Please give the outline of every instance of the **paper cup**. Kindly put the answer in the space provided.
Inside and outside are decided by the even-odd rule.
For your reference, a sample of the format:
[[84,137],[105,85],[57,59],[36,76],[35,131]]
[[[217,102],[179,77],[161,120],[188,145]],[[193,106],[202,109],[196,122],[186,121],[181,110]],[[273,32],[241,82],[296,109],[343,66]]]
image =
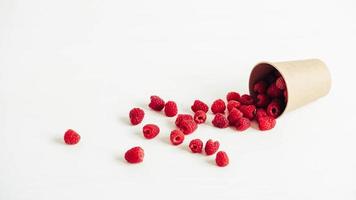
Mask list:
[[322,97],[328,94],[331,88],[331,76],[329,71],[326,65],[321,60],[317,59],[306,59],[308,60],[303,60],[280,62],[262,62],[256,65],[253,69],[250,75],[249,84],[249,89],[252,96],[256,95],[252,88],[257,81],[261,80],[273,71],[277,70],[285,80],[288,94],[288,99],[286,103],[284,111],[282,112],[280,116],[285,113],[296,109],[301,107]]

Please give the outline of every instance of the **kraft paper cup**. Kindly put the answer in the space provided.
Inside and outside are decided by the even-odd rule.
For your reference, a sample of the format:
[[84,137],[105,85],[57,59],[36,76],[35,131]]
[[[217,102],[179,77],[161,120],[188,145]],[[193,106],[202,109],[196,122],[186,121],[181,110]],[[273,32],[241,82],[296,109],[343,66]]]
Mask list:
[[277,70],[285,80],[287,89],[288,96],[284,111],[282,112],[280,116],[285,113],[296,109],[301,107],[322,97],[328,94],[331,88],[331,76],[329,71],[325,63],[318,59],[309,59],[305,60],[301,60],[280,62],[262,62],[256,65],[251,72],[249,82],[249,89],[252,96],[256,95],[253,89],[254,84],[258,81],[263,79],[274,71]]

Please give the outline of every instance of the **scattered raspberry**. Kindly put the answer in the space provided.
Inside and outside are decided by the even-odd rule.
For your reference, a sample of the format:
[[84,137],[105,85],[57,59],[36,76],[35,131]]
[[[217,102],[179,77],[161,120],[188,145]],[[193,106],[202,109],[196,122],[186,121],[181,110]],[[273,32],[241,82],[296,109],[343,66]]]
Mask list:
[[154,124],[148,124],[144,126],[142,130],[143,130],[143,134],[146,139],[151,139],[155,137],[159,134],[160,130],[158,126]]
[[258,110],[257,108],[256,115],[257,120],[262,117],[264,117],[268,116],[266,110],[261,108],[259,108]]
[[234,126],[239,118],[243,117],[243,113],[239,110],[235,108],[233,109],[232,109],[227,118],[229,122],[229,125]]
[[176,119],[175,123],[178,128],[180,127],[180,123],[184,120],[189,120],[193,121],[193,116],[192,116],[188,114],[178,114],[177,118]]
[[270,103],[270,99],[267,95],[263,94],[258,94],[256,98],[256,106],[259,107],[265,107]]
[[182,143],[183,143],[184,139],[184,137],[185,137],[183,132],[181,130],[175,129],[177,130],[173,130],[170,135],[170,140],[173,145],[178,145]]
[[232,100],[237,101],[241,100],[240,99],[240,94],[236,92],[229,92],[226,97],[226,98],[228,102]]
[[258,119],[259,129],[263,131],[269,130],[274,128],[276,124],[276,122],[275,118],[274,118],[270,116],[265,116],[267,117],[262,117]]
[[235,100],[230,100],[227,105],[227,108],[229,112],[234,108],[239,108],[241,105],[241,103]]
[[65,132],[64,136],[64,140],[66,144],[71,145],[77,144],[80,140],[81,137],[80,136],[78,133],[71,129],[69,129]]
[[254,99],[249,95],[245,94],[243,95],[242,95],[240,99],[240,103],[244,105],[250,105],[254,104]]
[[206,143],[205,147],[205,151],[207,155],[212,155],[217,151],[218,151],[220,144],[218,141],[214,141],[211,139],[209,139]]
[[268,115],[274,118],[277,118],[281,113],[281,108],[280,103],[276,100],[275,100],[271,102],[268,106],[266,111]]
[[138,147],[134,147],[128,150],[125,154],[125,158],[127,162],[132,163],[139,163],[143,161],[144,157],[144,151],[141,147],[137,146]]
[[209,109],[208,105],[203,102],[199,100],[195,100],[193,105],[191,107],[192,111],[195,112],[199,111],[200,110],[205,112],[206,113],[207,113]]
[[154,110],[156,111],[160,111],[164,108],[165,104],[164,100],[159,97],[154,95],[155,96],[151,96],[150,99],[151,100],[149,104],[149,107]]
[[165,104],[164,111],[166,116],[169,117],[175,117],[173,116],[177,115],[178,111],[176,103],[173,101],[169,101]]
[[256,108],[254,105],[242,105],[242,107],[241,105],[239,109],[243,114],[243,116],[251,120],[254,119]]
[[247,118],[243,117],[238,119],[237,120],[237,121],[235,125],[236,129],[239,131],[244,131],[248,129],[251,125],[251,121]]
[[189,147],[193,153],[202,153],[203,146],[203,142],[199,139],[195,139],[193,140],[189,143]]
[[199,111],[195,112],[194,117],[194,121],[198,124],[204,123],[205,122],[207,117],[205,112],[201,110],[197,110]]
[[133,108],[129,113],[129,115],[130,121],[132,125],[136,125],[142,122],[143,119],[145,114],[143,110],[139,108]]
[[276,79],[276,87],[281,90],[285,90],[286,89],[286,85],[285,81],[281,75],[280,77]]
[[278,87],[277,89],[276,83],[273,83],[268,87],[267,92],[268,96],[274,98],[276,98],[282,96],[282,89],[281,91]]
[[253,91],[259,94],[265,94],[267,89],[267,83],[264,81],[258,81],[258,82],[254,84]]
[[211,107],[211,109],[214,114],[221,113],[223,114],[225,111],[226,107],[225,102],[221,99],[217,99],[219,100],[214,101]]
[[181,121],[179,128],[182,132],[186,135],[193,133],[197,128],[197,125],[195,121],[193,120],[185,120]]
[[216,127],[220,128],[224,128],[228,127],[229,123],[229,122],[223,114],[219,113],[217,113],[212,121],[212,124]]
[[222,167],[224,167],[228,165],[229,163],[229,159],[227,154],[225,154],[227,153],[223,151],[219,151],[216,155],[215,161],[217,165],[217,166]]

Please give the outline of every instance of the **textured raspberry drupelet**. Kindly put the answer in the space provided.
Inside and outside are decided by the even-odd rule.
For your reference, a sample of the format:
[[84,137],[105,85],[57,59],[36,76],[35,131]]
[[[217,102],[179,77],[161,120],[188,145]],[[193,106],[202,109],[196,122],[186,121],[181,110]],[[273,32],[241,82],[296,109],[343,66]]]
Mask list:
[[267,89],[267,85],[268,86],[266,82],[264,81],[258,81],[258,82],[254,84],[253,91],[259,94],[265,94]]
[[205,112],[201,110],[197,110],[199,111],[195,112],[194,117],[194,121],[198,124],[205,123],[207,117]]
[[129,115],[130,121],[132,125],[136,125],[142,122],[143,119],[145,114],[143,110],[139,108],[133,108],[129,113]]
[[254,119],[256,108],[254,105],[242,105],[242,107],[241,105],[239,109],[243,114],[243,116],[251,120]]
[[193,133],[197,128],[197,125],[195,121],[193,120],[185,120],[181,121],[179,128],[182,132],[186,135]]
[[265,107],[270,103],[270,99],[267,95],[263,94],[258,94],[256,97],[256,104],[254,104],[258,107]]
[[241,103],[235,100],[230,100],[227,105],[227,108],[229,112],[234,108],[239,108],[241,105]]
[[207,113],[209,109],[208,105],[203,102],[199,100],[195,100],[193,105],[191,107],[192,111],[195,112],[199,111],[200,110],[205,112],[206,113]]
[[222,114],[221,113],[217,113],[212,121],[212,124],[216,127],[220,128],[224,128],[228,127],[229,123],[229,122],[226,117]]
[[259,118],[268,116],[266,110],[262,108],[258,108],[260,109],[257,109],[256,114],[256,118],[258,121]]
[[205,149],[205,153],[208,155],[212,155],[218,151],[220,144],[218,141],[214,141],[211,139],[210,139],[206,142]]
[[239,118],[243,117],[243,113],[239,110],[235,108],[233,109],[232,109],[227,118],[229,122],[229,125],[234,126]]
[[246,94],[242,95],[240,99],[240,103],[244,105],[250,105],[254,104],[254,100],[250,95]]
[[80,136],[78,133],[71,129],[69,129],[65,132],[64,136],[64,140],[66,144],[71,145],[77,144],[80,140],[81,137]]
[[238,119],[237,120],[235,124],[236,129],[239,131],[244,131],[250,127],[251,126],[251,122],[248,118],[242,117]]
[[134,147],[130,149],[125,153],[125,157],[126,161],[133,164],[135,163],[139,163],[143,161],[144,157],[144,151],[141,147],[137,146],[135,147]]
[[281,113],[281,106],[278,100],[273,100],[268,106],[266,111],[268,115],[274,118],[277,118]]
[[199,139],[193,139],[195,140],[191,140],[190,144],[189,142],[189,147],[192,152],[195,153],[202,153],[203,146],[203,142]]
[[182,143],[183,143],[184,139],[184,137],[185,137],[183,132],[181,130],[175,129],[177,130],[173,130],[170,135],[170,140],[173,145],[178,145]]
[[259,129],[263,131],[269,130],[274,128],[276,124],[276,122],[275,118],[274,118],[270,116],[265,116],[267,117],[261,117],[258,119]]
[[148,124],[144,126],[142,130],[143,132],[144,137],[147,139],[151,139],[155,137],[159,134],[160,130],[158,126],[154,124]]
[[281,75],[280,77],[276,79],[276,87],[281,90],[285,90],[286,89],[286,85],[285,81]]
[[268,88],[267,91],[267,95],[272,98],[277,98],[281,96],[282,96],[282,92],[284,92],[278,88],[277,89],[276,83],[272,83]]
[[193,121],[193,116],[189,114],[178,114],[178,115],[175,122],[176,126],[179,128],[182,121],[185,120],[189,120]]
[[178,110],[176,103],[173,101],[169,101],[165,104],[164,111],[166,116],[169,117],[174,117],[176,114],[177,116]]
[[165,101],[159,97],[155,95],[154,95],[150,97],[150,101],[151,100],[149,104],[149,107],[154,110],[156,111],[160,111],[164,108],[165,104]]
[[222,113],[222,115],[225,111],[226,107],[225,102],[221,99],[217,99],[219,100],[214,101],[211,107],[211,109],[214,114],[218,113]]
[[219,151],[216,155],[215,161],[217,165],[217,166],[222,167],[224,167],[228,165],[229,163],[229,159],[227,154],[225,154],[227,153],[223,151]]
[[240,94],[236,92],[229,92],[226,97],[226,98],[228,102],[232,100],[237,101],[241,100],[240,99]]

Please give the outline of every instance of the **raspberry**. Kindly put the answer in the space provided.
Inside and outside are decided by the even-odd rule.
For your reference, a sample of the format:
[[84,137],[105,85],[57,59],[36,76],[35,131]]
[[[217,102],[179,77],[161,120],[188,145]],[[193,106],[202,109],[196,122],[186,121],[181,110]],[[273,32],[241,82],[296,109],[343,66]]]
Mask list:
[[250,95],[245,94],[243,95],[242,95],[240,99],[240,103],[244,105],[250,105],[254,104],[254,100],[253,99]]
[[244,105],[240,106],[239,110],[240,108],[240,110],[243,114],[243,116],[251,120],[253,119],[255,115],[256,107],[253,105]]
[[283,94],[284,98],[284,102],[287,103],[288,99],[288,94],[287,90],[284,90]]
[[207,113],[209,109],[208,105],[203,102],[199,100],[195,100],[193,105],[191,107],[192,111],[195,112],[199,111],[200,110],[205,112],[206,113]]
[[221,99],[217,99],[219,100],[214,101],[211,107],[211,109],[214,114],[221,113],[223,114],[225,111],[226,107],[225,102]]
[[183,143],[184,139],[184,137],[185,137],[183,132],[181,130],[175,129],[177,130],[173,130],[170,135],[170,140],[173,145],[178,145],[182,143]]
[[193,120],[193,116],[192,116],[188,114],[178,114],[178,115],[175,122],[176,126],[179,128],[182,121],[185,120]]
[[166,116],[169,117],[175,117],[173,116],[177,115],[178,111],[176,103],[173,101],[169,101],[165,104],[164,111]]
[[156,111],[160,111],[164,108],[165,104],[164,100],[159,97],[154,95],[155,96],[151,96],[150,99],[151,100],[149,104],[149,107],[154,110]]
[[206,143],[205,147],[205,151],[207,155],[212,155],[217,151],[218,151],[220,144],[218,141],[214,141],[211,139],[209,139]]
[[229,92],[226,97],[226,98],[228,102],[232,100],[237,101],[241,100],[240,99],[240,94],[236,92]]
[[276,122],[275,118],[274,118],[270,116],[265,116],[267,117],[261,117],[258,119],[259,129],[263,131],[269,130],[274,128],[276,124]]
[[273,101],[268,105],[267,110],[268,111],[266,111],[269,116],[276,118],[281,114],[281,108],[280,103],[276,100]]
[[197,125],[195,121],[193,120],[185,120],[181,121],[179,128],[182,132],[186,135],[193,133],[197,128]]
[[237,119],[235,126],[238,131],[244,131],[250,127],[251,125],[251,123],[249,119],[244,117],[240,117],[242,118]]
[[207,117],[205,112],[201,110],[198,110],[194,115],[194,121],[198,124],[200,124],[205,122]]
[[217,165],[217,166],[222,167],[224,167],[228,165],[229,163],[229,159],[227,154],[225,154],[227,153],[223,151],[219,151],[216,155],[215,161]]
[[235,108],[233,109],[232,109],[227,118],[229,122],[229,126],[230,125],[234,126],[239,118],[243,117],[243,113],[239,110]]
[[217,113],[212,121],[212,124],[216,127],[220,128],[224,128],[228,127],[229,123],[229,122],[223,114],[219,113]]
[[280,77],[276,79],[276,87],[281,90],[285,90],[286,88],[286,84],[284,79],[282,79],[284,78],[280,76]]
[[267,95],[263,94],[258,94],[256,98],[256,106],[259,107],[265,107],[270,103],[270,99]]
[[151,139],[155,137],[159,134],[160,130],[158,126],[154,124],[148,124],[144,126],[142,130],[143,132],[144,137],[147,139]]
[[264,81],[258,81],[258,82],[254,84],[253,91],[259,94],[265,94],[267,89],[267,83]]
[[189,147],[193,153],[202,153],[203,146],[203,142],[199,139],[193,139],[195,140],[191,140],[190,144],[189,142]]
[[142,122],[143,119],[145,114],[143,110],[139,108],[133,108],[129,113],[130,121],[132,125],[136,125]]
[[229,112],[234,108],[239,108],[241,105],[241,103],[235,100],[230,100],[227,105],[227,108]]
[[78,133],[71,129],[69,129],[65,132],[64,136],[64,140],[66,144],[71,145],[77,144],[80,140],[81,137],[80,136]]
[[277,89],[276,83],[273,83],[268,87],[267,92],[268,96],[274,98],[280,97],[282,94],[282,89],[281,91],[278,87]]
[[134,163],[139,163],[143,161],[144,155],[144,151],[141,147],[137,146],[135,147],[134,147],[130,149],[125,153],[125,157],[126,161],[133,164]]
[[264,117],[268,116],[265,109],[259,108],[258,110],[257,108],[256,115],[257,120],[262,117]]

